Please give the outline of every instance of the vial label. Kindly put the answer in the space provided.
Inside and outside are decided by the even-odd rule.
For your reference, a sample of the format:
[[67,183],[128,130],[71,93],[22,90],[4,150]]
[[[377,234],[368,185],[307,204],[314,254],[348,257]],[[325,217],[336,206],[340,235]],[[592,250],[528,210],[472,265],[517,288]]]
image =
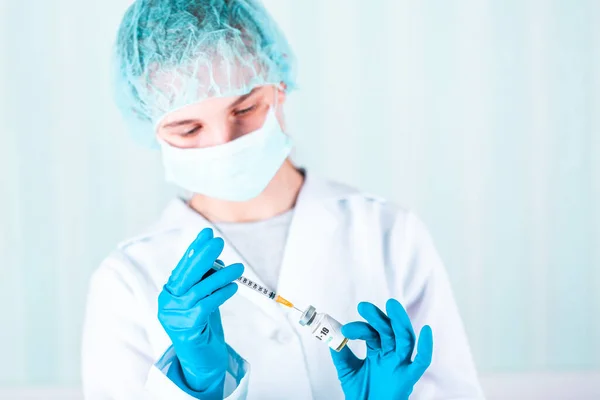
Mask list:
[[313,333],[316,338],[326,343],[330,347],[334,349],[338,349],[346,339],[341,333],[341,329],[342,325],[337,321],[328,315],[325,314],[321,322],[317,328]]

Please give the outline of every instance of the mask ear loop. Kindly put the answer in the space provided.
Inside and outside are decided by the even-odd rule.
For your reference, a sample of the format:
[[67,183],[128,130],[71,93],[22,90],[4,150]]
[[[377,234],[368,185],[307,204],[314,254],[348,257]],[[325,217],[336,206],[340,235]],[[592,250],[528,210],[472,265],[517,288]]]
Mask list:
[[282,84],[273,84],[275,98],[273,103],[272,110],[274,116],[277,121],[277,124],[279,124],[283,132],[287,135],[287,134],[281,125],[281,124],[278,117],[278,106],[279,92],[281,85]]
[[275,84],[274,85],[274,94],[275,96],[273,108],[274,113],[277,114],[278,105],[279,91],[279,85]]

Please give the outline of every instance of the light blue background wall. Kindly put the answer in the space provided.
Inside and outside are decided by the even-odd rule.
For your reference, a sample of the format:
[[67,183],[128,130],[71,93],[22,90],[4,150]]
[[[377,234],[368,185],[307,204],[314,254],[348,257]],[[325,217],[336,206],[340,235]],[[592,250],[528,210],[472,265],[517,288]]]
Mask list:
[[[268,5],[287,33],[300,61],[300,90],[289,99],[288,115],[297,146],[297,160],[321,174],[362,187],[417,210],[429,226],[449,270],[480,371],[571,370],[600,369],[600,15],[600,2],[593,0],[461,0],[449,1],[269,0]],[[113,36],[128,1],[30,0],[1,0],[0,5],[0,300],[2,311],[0,385],[77,385],[80,330],[89,274],[117,243],[152,221],[174,190],[163,185],[158,154],[135,147],[128,139],[111,99],[108,63]]]

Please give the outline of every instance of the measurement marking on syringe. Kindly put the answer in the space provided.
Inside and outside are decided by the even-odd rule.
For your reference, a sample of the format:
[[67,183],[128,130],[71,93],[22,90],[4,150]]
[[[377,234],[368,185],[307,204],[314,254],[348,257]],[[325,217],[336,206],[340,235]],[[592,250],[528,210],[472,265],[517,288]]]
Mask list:
[[[237,279],[238,282],[251,289],[287,307],[294,308],[293,304],[282,297],[277,295],[276,292],[269,289],[243,276],[242,276]],[[215,262],[213,268],[217,270],[224,268],[224,266],[219,264]]]

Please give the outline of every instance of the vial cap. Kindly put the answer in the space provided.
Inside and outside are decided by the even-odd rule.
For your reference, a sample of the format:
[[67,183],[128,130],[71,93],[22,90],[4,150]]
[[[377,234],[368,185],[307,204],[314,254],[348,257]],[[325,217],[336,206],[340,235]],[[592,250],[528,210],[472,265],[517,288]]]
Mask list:
[[304,311],[299,321],[300,325],[305,326],[310,324],[316,315],[316,308],[311,305]]

